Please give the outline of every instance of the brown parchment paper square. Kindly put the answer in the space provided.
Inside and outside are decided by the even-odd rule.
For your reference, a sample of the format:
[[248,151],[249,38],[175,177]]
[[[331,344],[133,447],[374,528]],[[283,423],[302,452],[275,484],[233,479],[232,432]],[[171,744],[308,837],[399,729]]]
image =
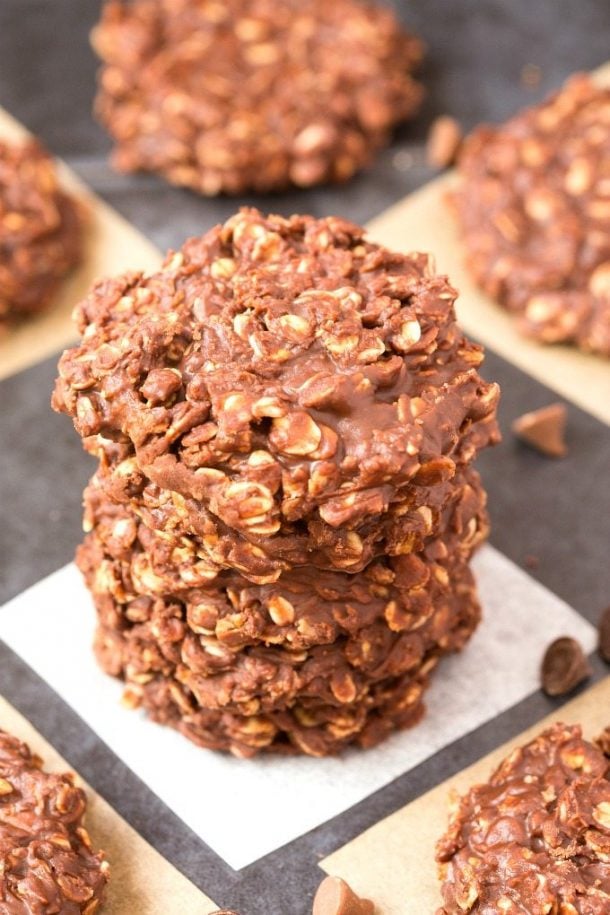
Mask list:
[[[151,270],[160,263],[160,252],[143,235],[89,190],[64,163],[58,162],[62,184],[66,190],[81,201],[88,217],[82,264],[70,274],[60,288],[54,302],[42,313],[10,327],[0,335],[0,378],[6,377],[35,363],[72,342],[77,335],[71,320],[73,306],[83,298],[94,281],[101,276],[117,274],[127,270]],[[20,141],[28,135],[26,129],[0,107],[0,138],[12,141]]]
[[[111,877],[102,915],[208,915],[219,908],[144,840],[109,804],[81,779],[88,796],[86,824],[95,847],[104,849],[111,867]],[[72,769],[34,727],[0,695],[0,727],[26,742],[34,752],[43,758],[45,770],[53,771],[66,771]]]
[[374,900],[380,915],[433,915],[441,901],[434,857],[434,845],[446,828],[449,793],[454,790],[463,793],[472,785],[486,780],[497,765],[514,747],[522,745],[555,721],[581,724],[588,739],[597,736],[610,722],[610,675],[537,724],[474,764],[378,823],[322,861],[320,865],[326,872],[344,878],[363,896]]

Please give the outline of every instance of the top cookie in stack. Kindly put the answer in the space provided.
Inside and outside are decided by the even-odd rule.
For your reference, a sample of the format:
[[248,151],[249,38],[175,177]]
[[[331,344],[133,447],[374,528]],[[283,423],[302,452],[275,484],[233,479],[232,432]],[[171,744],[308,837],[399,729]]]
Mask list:
[[[125,479],[136,465],[152,487],[175,494],[171,509],[192,530],[211,528],[210,548],[221,534],[224,542],[215,553],[219,567],[236,567],[255,580],[279,575],[286,562],[357,571],[374,555],[410,552],[414,538],[434,533],[454,477],[495,434],[496,387],[483,383],[476,369],[484,357],[480,347],[466,340],[457,326],[452,306],[455,294],[444,278],[433,275],[426,255],[398,256],[365,241],[361,229],[337,219],[267,218],[252,210],[244,211],[203,238],[191,240],[152,277],[129,276],[99,284],[77,311],[84,342],[62,359],[56,404],[75,417],[76,428],[94,453],[105,456],[110,474]],[[136,464],[121,463],[133,454]]]
[[[94,592],[121,604],[121,640],[127,639],[129,594],[182,601],[181,620],[187,617],[188,589],[223,589],[222,570],[238,573],[226,590],[230,601],[250,585],[277,582],[274,600],[299,566],[361,577],[373,561],[420,554],[434,564],[451,557],[445,544],[460,540],[459,573],[485,532],[484,497],[477,478],[468,467],[479,449],[496,440],[497,386],[485,383],[477,373],[483,350],[465,338],[456,323],[453,305],[456,294],[443,277],[435,276],[426,255],[398,255],[367,241],[361,229],[340,219],[284,218],[244,209],[224,225],[188,242],[152,276],[134,274],[99,283],[76,311],[83,342],[63,355],[53,404],[72,416],[87,448],[101,460],[89,499],[92,536],[113,567],[112,580],[95,575],[90,554],[82,561]],[[129,542],[107,536],[109,516],[121,531],[133,520]],[[154,570],[147,578],[133,573],[133,550]],[[467,514],[454,515],[466,491],[474,492]],[[408,622],[392,630],[383,601],[377,613],[388,631],[409,628]],[[438,632],[429,645],[434,656],[447,648]],[[184,685],[183,656],[171,674]],[[449,573],[442,570],[435,578],[450,593]],[[421,669],[428,648],[422,647],[412,668]],[[117,673],[133,665],[132,645]],[[152,679],[169,676],[162,664],[154,669]],[[411,587],[427,587],[430,570]],[[239,644],[247,659],[257,646]],[[264,688],[257,699],[267,710]],[[342,637],[329,637],[335,651]],[[116,516],[118,504],[128,516]]]

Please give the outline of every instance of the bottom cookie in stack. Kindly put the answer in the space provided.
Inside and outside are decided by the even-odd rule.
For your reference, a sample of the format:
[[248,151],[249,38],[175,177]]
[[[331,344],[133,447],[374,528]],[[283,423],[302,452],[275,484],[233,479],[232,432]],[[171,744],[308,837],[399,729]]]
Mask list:
[[420,553],[373,561],[365,570],[351,575],[302,567],[285,572],[277,582],[259,585],[230,570],[222,573],[204,587],[187,587],[184,572],[167,563],[162,538],[143,524],[129,507],[105,501],[94,483],[86,493],[87,515],[91,529],[78,553],[78,562],[99,612],[95,653],[103,669],[127,682],[126,702],[144,707],[154,720],[173,726],[202,746],[250,757],[259,751],[302,752],[319,757],[337,752],[350,743],[371,747],[394,730],[415,724],[423,713],[422,697],[430,673],[442,655],[462,648],[480,618],[474,581],[467,562],[487,532],[485,497],[476,473],[468,471],[459,497],[448,510],[440,536],[430,539]]

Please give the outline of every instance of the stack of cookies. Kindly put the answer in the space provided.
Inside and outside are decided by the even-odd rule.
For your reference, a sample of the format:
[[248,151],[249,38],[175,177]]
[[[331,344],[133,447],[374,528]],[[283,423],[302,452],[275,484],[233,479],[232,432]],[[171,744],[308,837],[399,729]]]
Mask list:
[[155,720],[172,725],[200,745],[248,757],[262,750],[328,755],[353,742],[366,747],[421,718],[423,690],[441,655],[463,647],[480,615],[468,560],[486,535],[485,494],[471,463],[478,450],[497,440],[497,387],[480,379],[481,348],[465,339],[454,318],[455,290],[432,270],[427,255],[398,255],[367,241],[361,229],[338,218],[269,217],[244,209],[224,225],[188,242],[153,275],[132,274],[99,282],[75,311],[83,342],[62,356],[53,406],[71,415],[88,451],[100,460],[85,496],[87,535],[77,557],[98,611],[96,654],[104,670],[126,681],[125,702],[143,706]]

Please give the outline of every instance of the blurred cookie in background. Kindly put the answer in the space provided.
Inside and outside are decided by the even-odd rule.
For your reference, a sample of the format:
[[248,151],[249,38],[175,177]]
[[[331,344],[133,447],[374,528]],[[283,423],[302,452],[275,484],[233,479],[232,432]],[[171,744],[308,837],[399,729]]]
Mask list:
[[120,170],[158,172],[173,184],[186,186],[204,195],[267,192],[293,185],[305,187],[346,180],[371,162],[376,151],[388,143],[394,126],[416,112],[424,92],[412,75],[422,56],[422,43],[403,29],[392,12],[373,3],[346,0],[227,0],[223,3],[180,0],[108,0],[91,40],[103,62],[95,111],[116,142],[112,163]]
[[536,107],[525,110],[503,125],[478,127],[466,141],[459,159],[460,185],[452,198],[467,250],[466,261],[478,284],[504,307],[515,314],[522,331],[544,343],[572,343],[586,351],[610,356],[610,88],[599,87],[589,76],[577,75],[568,80],[561,90]]
[[84,217],[83,207],[61,189],[54,160],[36,139],[31,139],[21,143],[11,143],[0,140],[0,329],[10,321],[42,310],[49,306],[59,285],[69,271],[79,263],[81,258]]

